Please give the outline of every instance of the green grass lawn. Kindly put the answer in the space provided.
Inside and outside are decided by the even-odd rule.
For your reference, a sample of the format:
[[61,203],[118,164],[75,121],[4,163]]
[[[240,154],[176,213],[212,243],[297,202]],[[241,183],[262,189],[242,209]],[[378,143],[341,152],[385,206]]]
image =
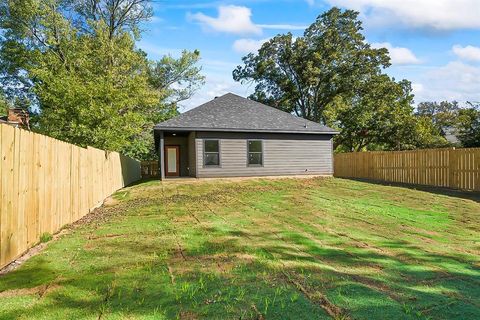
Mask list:
[[317,179],[266,179],[235,181],[222,180],[170,182],[148,181],[120,191],[108,205],[55,241],[51,241],[43,252],[29,260],[17,270],[0,277],[0,319],[333,319],[480,319],[480,197],[470,194],[432,190],[419,190],[347,180]]

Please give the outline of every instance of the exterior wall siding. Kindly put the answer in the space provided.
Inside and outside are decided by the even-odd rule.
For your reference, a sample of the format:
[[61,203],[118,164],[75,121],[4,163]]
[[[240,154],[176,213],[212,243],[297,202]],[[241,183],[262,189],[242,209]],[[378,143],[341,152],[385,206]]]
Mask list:
[[195,139],[196,133],[194,132],[190,132],[188,136],[188,164],[189,172],[190,176],[195,177],[196,177],[197,166],[196,157],[196,143]]
[[[279,134],[218,133],[210,132],[198,132],[196,136],[197,177],[263,176],[286,175],[333,175],[332,135]],[[203,162],[203,139],[220,139],[220,167],[204,167]],[[247,143],[248,139],[259,139],[263,141],[263,166],[259,167],[247,166]]]

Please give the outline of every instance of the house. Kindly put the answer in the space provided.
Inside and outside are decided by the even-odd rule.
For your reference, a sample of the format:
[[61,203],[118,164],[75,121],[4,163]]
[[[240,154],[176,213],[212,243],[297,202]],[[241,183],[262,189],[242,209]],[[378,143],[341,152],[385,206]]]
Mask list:
[[10,108],[9,107],[7,116],[0,117],[0,123],[7,124],[19,128],[30,130],[29,121],[29,114],[27,110],[20,108]]
[[228,93],[167,121],[157,124],[154,128],[155,142],[159,157],[160,178],[189,176],[198,178],[213,177],[263,176],[286,175],[332,175],[333,171],[332,138],[337,132],[330,128],[231,93]]

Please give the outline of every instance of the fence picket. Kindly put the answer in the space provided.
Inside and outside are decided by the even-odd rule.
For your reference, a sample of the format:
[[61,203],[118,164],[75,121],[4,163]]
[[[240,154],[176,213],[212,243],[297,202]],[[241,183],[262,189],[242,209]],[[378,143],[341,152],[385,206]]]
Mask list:
[[114,152],[107,152],[93,148],[83,148],[41,135],[0,123],[0,267],[4,266],[15,259],[31,246],[38,242],[43,233],[54,233],[66,224],[72,223],[87,214],[113,192],[135,181],[140,179],[140,162]]
[[343,153],[334,155],[334,173],[335,177],[356,178],[362,178],[385,181],[453,188],[456,189],[480,191],[480,148],[460,149],[450,148],[448,149],[432,149],[405,151],[394,151],[388,152],[382,151]]

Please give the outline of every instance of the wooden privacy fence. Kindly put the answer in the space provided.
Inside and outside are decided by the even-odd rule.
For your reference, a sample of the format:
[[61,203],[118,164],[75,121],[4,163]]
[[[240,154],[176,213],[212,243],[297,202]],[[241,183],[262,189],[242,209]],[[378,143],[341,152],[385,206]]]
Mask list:
[[0,268],[15,259],[30,247],[38,242],[42,234],[56,232],[63,226],[79,219],[87,214],[107,197],[116,191],[140,178],[140,166],[139,162],[115,152],[108,152],[90,147],[83,148],[42,135],[3,124],[0,127],[0,175]]
[[158,160],[153,160],[155,161],[142,161],[141,164],[141,173],[142,177],[157,177],[160,175],[159,170],[159,164]]
[[433,149],[407,151],[342,153],[334,155],[334,173],[335,177],[360,178],[393,182],[434,186],[476,191],[480,191],[480,148],[457,149],[453,148]]

